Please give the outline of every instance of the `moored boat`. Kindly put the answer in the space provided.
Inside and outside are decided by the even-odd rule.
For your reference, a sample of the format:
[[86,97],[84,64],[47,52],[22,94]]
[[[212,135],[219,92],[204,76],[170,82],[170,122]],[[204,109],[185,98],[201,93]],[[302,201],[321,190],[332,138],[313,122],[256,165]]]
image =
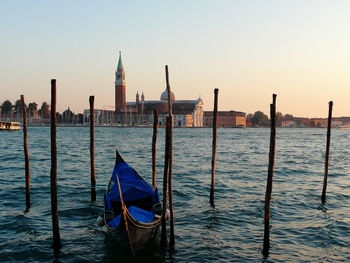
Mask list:
[[104,196],[104,204],[105,210],[102,216],[98,218],[97,223],[100,225],[105,225],[108,231],[119,237],[119,241],[130,247],[133,254],[143,249],[154,237],[161,222],[161,213],[162,211],[157,188],[154,188],[144,181],[142,177],[131,167],[124,161],[116,149],[116,161],[111,179],[110,180],[107,191]]
[[19,122],[0,122],[0,131],[13,131],[20,130],[21,128],[21,126]]

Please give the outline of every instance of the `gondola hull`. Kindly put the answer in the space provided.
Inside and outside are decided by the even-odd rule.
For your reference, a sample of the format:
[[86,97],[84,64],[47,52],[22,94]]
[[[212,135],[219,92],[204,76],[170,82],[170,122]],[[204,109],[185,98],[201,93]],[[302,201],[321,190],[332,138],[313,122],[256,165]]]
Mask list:
[[158,190],[145,182],[138,173],[123,160],[117,150],[116,153],[116,162],[108,188],[104,197],[105,209],[103,216],[103,223],[107,228],[108,231],[112,233],[121,244],[122,247],[129,246],[133,255],[143,249],[154,238],[161,223],[161,206],[159,199]]
[[113,228],[107,225],[107,229],[111,234],[115,235],[118,241],[122,246],[130,248],[133,254],[137,253],[144,249],[154,238],[156,234],[161,223],[161,217],[159,216],[153,221],[150,223],[144,223],[136,221],[128,212],[126,215],[126,224],[124,218],[121,218],[120,224],[117,228]]

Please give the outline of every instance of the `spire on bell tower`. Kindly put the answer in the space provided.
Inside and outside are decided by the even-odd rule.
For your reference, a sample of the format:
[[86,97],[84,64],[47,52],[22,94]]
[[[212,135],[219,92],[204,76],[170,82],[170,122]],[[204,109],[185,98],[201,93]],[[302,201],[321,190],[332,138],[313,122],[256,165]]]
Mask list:
[[119,72],[125,71],[124,70],[121,56],[121,51],[119,51],[119,58],[117,70]]
[[121,51],[119,51],[119,59],[117,68],[116,75],[115,85],[125,85],[125,73],[121,57]]

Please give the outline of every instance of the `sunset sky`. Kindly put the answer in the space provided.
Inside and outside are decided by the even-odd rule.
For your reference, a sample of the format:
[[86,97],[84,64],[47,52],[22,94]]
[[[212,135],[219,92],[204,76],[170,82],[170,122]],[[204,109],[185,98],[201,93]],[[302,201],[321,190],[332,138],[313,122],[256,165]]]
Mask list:
[[76,114],[89,107],[88,95],[95,95],[95,109],[114,105],[114,79],[120,50],[126,74],[127,101],[135,101],[136,91],[144,92],[146,100],[158,100],[165,87],[164,65],[169,65],[170,83],[176,99],[195,99],[201,96],[205,110],[212,110],[214,88],[219,88],[219,110],[235,110],[251,113],[260,110],[268,114],[273,92],[277,94],[277,111],[297,116],[314,117],[327,117],[329,100],[334,100],[333,116],[350,116],[350,1],[279,1],[203,1],[85,1],[40,1],[2,0],[0,4],[0,103],[9,98],[13,102],[23,94],[27,103],[35,101],[40,105],[44,101],[50,101],[50,79],[57,78],[57,109],[61,112],[69,106]]

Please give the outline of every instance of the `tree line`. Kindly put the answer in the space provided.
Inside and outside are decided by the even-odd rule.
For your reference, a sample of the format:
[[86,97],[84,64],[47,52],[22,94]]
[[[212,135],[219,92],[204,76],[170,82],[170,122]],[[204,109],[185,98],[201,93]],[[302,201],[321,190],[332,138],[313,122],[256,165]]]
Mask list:
[[[1,105],[0,103],[0,108],[1,116],[8,117],[22,117],[23,110],[23,106],[21,100],[17,99],[14,104],[9,100],[5,100]],[[25,105],[27,112],[28,118],[38,116],[44,121],[48,121],[50,118],[50,105],[44,101],[39,109],[37,102],[32,102],[27,105],[26,103]],[[83,123],[83,114],[74,114],[69,108],[61,114],[57,112],[56,114],[57,122],[60,123]]]
[[[14,114],[17,116],[22,116],[23,108],[22,102],[19,98],[18,101],[17,99],[13,105],[10,100],[5,100],[0,106],[2,115],[10,115]],[[48,103],[47,102],[43,102],[40,108],[41,109],[38,109],[38,105],[35,101],[25,105],[28,115],[33,116],[37,114],[41,117],[45,119],[48,119],[50,114],[50,107]]]
[[[257,111],[253,114],[251,114],[251,113],[247,115],[247,121],[251,121],[254,126],[268,126],[270,125],[270,121],[267,115],[265,114],[261,111]],[[276,126],[282,126],[282,121],[287,120],[294,120],[294,116],[290,114],[285,114],[284,116],[281,112],[277,112],[276,115]]]

